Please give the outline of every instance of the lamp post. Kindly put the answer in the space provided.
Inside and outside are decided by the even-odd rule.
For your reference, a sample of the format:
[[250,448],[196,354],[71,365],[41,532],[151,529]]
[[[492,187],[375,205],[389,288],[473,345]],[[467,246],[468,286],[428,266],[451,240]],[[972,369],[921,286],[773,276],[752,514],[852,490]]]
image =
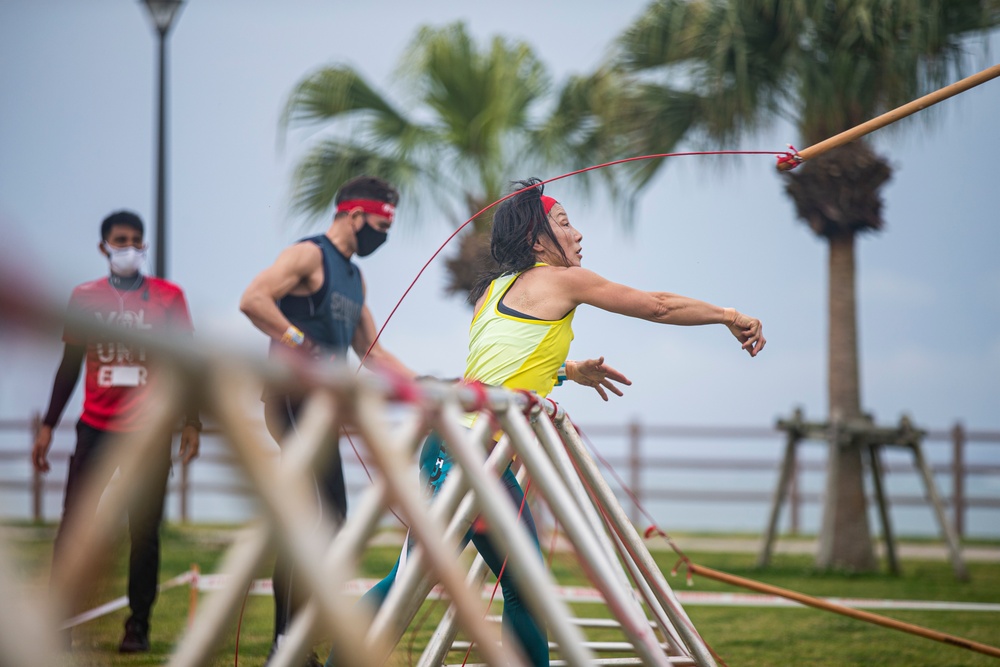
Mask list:
[[158,119],[156,225],[155,258],[154,274],[162,278],[166,276],[166,216],[165,212],[166,168],[165,124],[166,92],[166,38],[183,0],[141,0],[148,11],[158,35]]

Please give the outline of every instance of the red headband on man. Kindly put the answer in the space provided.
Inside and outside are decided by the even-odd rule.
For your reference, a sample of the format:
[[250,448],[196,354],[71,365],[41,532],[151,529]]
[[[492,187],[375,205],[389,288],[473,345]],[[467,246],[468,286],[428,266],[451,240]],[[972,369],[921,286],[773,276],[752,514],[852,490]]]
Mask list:
[[541,195],[540,198],[543,204],[544,211],[547,216],[553,207],[558,203],[554,198],[545,195]]
[[361,208],[364,212],[384,216],[391,222],[394,216],[395,208],[392,204],[376,200],[364,199],[345,200],[337,204],[336,212],[338,213],[351,210],[355,208]]

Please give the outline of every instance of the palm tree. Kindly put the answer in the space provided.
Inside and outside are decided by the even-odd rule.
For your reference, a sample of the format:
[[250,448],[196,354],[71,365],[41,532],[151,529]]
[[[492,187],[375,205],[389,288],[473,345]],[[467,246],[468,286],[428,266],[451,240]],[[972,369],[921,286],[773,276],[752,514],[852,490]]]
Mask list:
[[[664,0],[653,3],[620,39],[615,64],[645,86],[658,85],[663,100],[685,95],[686,107],[697,106],[697,120],[691,128],[709,139],[728,141],[764,128],[780,115],[794,121],[806,146],[849,128],[956,78],[967,60],[963,48],[969,36],[1000,24],[1000,4],[995,0],[833,0]],[[785,190],[793,200],[799,217],[829,244],[829,336],[828,397],[830,420],[862,419],[859,376],[854,275],[856,235],[879,230],[883,226],[881,188],[891,177],[891,167],[862,140],[815,158],[789,174]],[[817,565],[867,571],[877,567],[868,526],[860,449],[832,447]],[[640,144],[632,149],[639,153],[647,149]]]
[[[358,173],[378,174],[401,186],[405,211],[430,203],[456,226],[504,194],[508,181],[557,168],[572,169],[611,155],[617,135],[604,135],[592,120],[594,110],[603,109],[601,101],[622,98],[610,92],[615,82],[607,72],[570,80],[555,94],[546,69],[526,44],[495,37],[486,48],[479,49],[460,22],[441,28],[421,27],[400,60],[398,102],[380,94],[353,69],[343,66],[325,67],[307,76],[291,93],[282,121],[283,126],[318,125],[327,130],[299,163],[294,174],[292,205],[294,210],[316,216],[328,213],[338,185]],[[487,232],[492,216],[489,212],[474,219],[474,232],[461,237],[459,252],[447,260],[450,276],[449,292],[465,295],[483,269],[490,264]],[[608,177],[613,197],[629,199]]]

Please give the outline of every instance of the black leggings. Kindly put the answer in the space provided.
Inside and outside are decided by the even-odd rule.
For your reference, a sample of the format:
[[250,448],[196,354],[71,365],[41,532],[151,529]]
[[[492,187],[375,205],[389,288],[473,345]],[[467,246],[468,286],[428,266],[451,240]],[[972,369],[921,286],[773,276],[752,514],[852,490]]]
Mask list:
[[[307,592],[295,579],[291,560],[280,549],[276,558],[272,580],[275,604],[274,640],[285,634],[292,618],[302,606]],[[333,522],[339,524],[345,519],[347,511],[347,500],[343,469],[338,443],[333,447],[324,471],[314,481],[321,515],[329,511],[333,513]],[[265,423],[269,432],[280,446],[287,433],[296,428],[298,414],[302,403],[285,396],[270,396],[265,399]]]
[[[151,610],[157,594],[160,557],[159,529],[162,521],[165,494],[170,468],[171,439],[161,442],[156,453],[147,464],[154,467],[154,473],[145,493],[127,508],[131,543],[128,580],[128,595],[131,614],[129,621],[148,627]],[[76,424],[77,440],[74,452],[70,457],[62,517],[55,539],[53,557],[53,569],[73,546],[66,541],[67,527],[77,521],[89,522],[98,510],[95,502],[84,504],[88,497],[84,492],[90,483],[99,483],[103,489],[111,478],[98,479],[94,477],[101,468],[102,457],[109,455],[107,443],[115,433],[94,428],[81,421]]]

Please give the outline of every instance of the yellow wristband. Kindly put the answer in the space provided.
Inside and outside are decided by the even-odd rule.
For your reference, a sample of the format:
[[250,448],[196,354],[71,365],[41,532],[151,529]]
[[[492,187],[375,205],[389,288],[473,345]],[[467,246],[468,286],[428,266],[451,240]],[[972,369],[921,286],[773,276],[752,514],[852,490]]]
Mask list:
[[293,348],[297,348],[303,345],[305,341],[305,336],[303,332],[293,325],[290,325],[281,337],[280,342],[284,345]]

